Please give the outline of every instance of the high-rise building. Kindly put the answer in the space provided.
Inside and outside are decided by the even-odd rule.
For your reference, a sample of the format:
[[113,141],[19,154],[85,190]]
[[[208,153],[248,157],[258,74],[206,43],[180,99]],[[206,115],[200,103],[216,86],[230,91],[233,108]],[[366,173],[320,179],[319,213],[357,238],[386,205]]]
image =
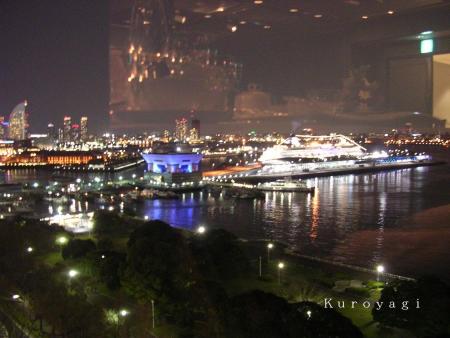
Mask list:
[[164,130],[162,136],[162,141],[165,142],[169,142],[170,140],[170,134],[169,130]]
[[63,142],[70,142],[71,140],[71,126],[72,126],[71,122],[71,118],[70,116],[66,116],[64,117],[63,130]]
[[199,136],[198,131],[196,128],[191,128],[189,132],[189,141],[192,142],[197,142],[199,140]]
[[87,141],[88,135],[88,118],[84,116],[80,118],[80,138],[82,142],[83,142]]
[[73,142],[79,142],[80,140],[80,125],[78,124],[72,124],[71,128],[70,139]]
[[182,142],[186,142],[188,135],[188,122],[186,118],[178,118],[180,119],[176,119],[175,137],[178,141]]
[[196,129],[196,130],[198,134],[199,137],[200,135],[200,131],[201,133],[200,126],[200,120],[196,118],[192,118],[191,121],[191,129]]
[[49,123],[47,127],[47,131],[48,137],[51,142],[55,142],[57,140],[58,134],[57,136],[57,131],[55,125],[53,123]]
[[9,138],[15,140],[22,140],[26,139],[28,126],[26,110],[27,105],[27,101],[24,101],[16,106],[13,110],[10,115],[9,122]]

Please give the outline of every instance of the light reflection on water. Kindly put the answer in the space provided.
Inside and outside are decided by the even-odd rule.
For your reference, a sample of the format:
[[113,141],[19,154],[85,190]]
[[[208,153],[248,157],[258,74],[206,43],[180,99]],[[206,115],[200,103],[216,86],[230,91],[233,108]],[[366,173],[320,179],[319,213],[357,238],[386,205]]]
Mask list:
[[[316,194],[266,192],[264,200],[241,200],[225,199],[220,195],[213,195],[207,192],[187,193],[177,200],[149,200],[134,206],[138,215],[146,216],[150,219],[161,219],[176,227],[192,230],[201,225],[226,229],[241,237],[255,239],[271,239],[281,241],[308,255],[315,255],[366,266],[372,266],[377,262],[382,262],[390,254],[385,247],[386,235],[393,229],[399,229],[399,222],[407,216],[426,209],[450,203],[448,166],[439,166],[397,170],[370,174],[322,177],[308,180],[308,184],[316,186]],[[87,209],[91,210],[98,207],[87,203],[74,202],[69,206],[63,207],[62,212],[73,212]],[[372,247],[367,248],[363,240],[353,240],[354,235],[360,233],[375,241]],[[390,263],[391,271],[402,271],[402,259]],[[441,255],[444,260],[447,253],[434,250],[434,255]],[[422,263],[424,269],[433,268]],[[53,206],[52,213],[57,210]]]

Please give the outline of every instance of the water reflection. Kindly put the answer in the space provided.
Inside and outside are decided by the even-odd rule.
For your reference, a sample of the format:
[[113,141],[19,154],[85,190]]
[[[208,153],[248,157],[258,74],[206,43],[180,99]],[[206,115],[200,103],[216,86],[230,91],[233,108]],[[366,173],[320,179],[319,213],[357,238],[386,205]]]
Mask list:
[[[385,238],[387,230],[399,227],[399,221],[407,216],[428,208],[450,203],[450,196],[443,187],[445,183],[449,183],[448,166],[399,170],[369,174],[327,177],[308,180],[308,185],[314,185],[317,189],[315,194],[267,192],[264,200],[241,200],[225,199],[222,194],[214,195],[208,192],[203,192],[183,194],[179,200],[149,200],[134,207],[139,215],[146,216],[150,219],[161,219],[176,227],[193,230],[200,224],[210,227],[224,228],[244,238],[272,239],[282,241],[306,254],[323,256],[337,260],[348,261],[362,265],[369,266],[383,260],[387,256]],[[68,205],[54,206],[45,206],[42,213],[49,214],[94,210],[100,206],[83,202],[73,202]],[[349,240],[351,234],[369,232],[375,242],[367,254],[361,254],[368,250],[365,240]]]

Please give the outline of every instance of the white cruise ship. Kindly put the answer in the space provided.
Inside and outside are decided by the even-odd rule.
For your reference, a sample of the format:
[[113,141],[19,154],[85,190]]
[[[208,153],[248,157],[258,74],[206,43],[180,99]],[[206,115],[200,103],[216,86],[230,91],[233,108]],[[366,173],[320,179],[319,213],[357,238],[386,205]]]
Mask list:
[[276,145],[264,151],[259,159],[262,167],[254,173],[254,177],[264,177],[268,178],[285,177],[297,177],[323,175],[335,173],[356,172],[371,170],[379,170],[385,168],[395,168],[421,164],[432,161],[429,155],[419,154],[400,156],[389,156],[385,151],[377,152],[369,152],[363,147],[344,135],[334,134],[323,136],[299,135],[291,136],[278,145]]
[[295,163],[304,163],[318,161],[354,159],[363,158],[366,154],[366,149],[361,146],[349,138],[343,135],[332,134],[324,136],[298,135],[289,137],[280,144],[267,149],[262,155],[259,160],[264,165],[272,164]]

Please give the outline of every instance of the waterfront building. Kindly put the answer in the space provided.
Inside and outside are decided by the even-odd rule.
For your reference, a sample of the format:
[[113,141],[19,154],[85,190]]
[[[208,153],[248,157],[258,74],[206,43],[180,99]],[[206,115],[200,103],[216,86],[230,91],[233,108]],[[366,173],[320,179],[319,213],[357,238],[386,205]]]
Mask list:
[[2,156],[0,156],[0,164],[11,167],[43,166],[48,165],[54,166],[57,165],[87,165],[91,161],[98,158],[98,154],[93,152],[79,151],[58,151],[38,150],[36,151],[25,151],[19,154],[13,154]]
[[26,110],[27,105],[27,101],[24,101],[16,106],[13,110],[10,115],[9,122],[9,138],[15,140],[22,140],[26,139],[27,133],[28,124]]
[[202,175],[200,165],[203,155],[201,154],[191,152],[182,146],[179,145],[170,150],[166,148],[163,152],[142,153],[142,156],[146,162],[148,171],[146,175],[150,180],[165,184],[182,184],[188,182],[198,183],[202,179]]

